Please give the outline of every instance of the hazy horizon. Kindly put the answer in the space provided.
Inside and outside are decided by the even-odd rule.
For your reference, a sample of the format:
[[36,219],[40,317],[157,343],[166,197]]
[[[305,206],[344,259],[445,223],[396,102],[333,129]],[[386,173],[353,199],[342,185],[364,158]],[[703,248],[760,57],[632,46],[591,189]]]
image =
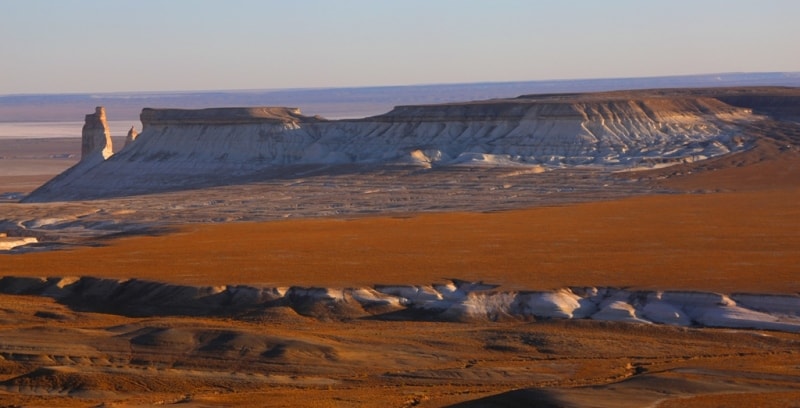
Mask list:
[[[143,107],[193,109],[232,106],[281,106],[299,108],[305,115],[318,115],[331,119],[360,118],[386,113],[397,105],[419,105],[515,97],[527,94],[590,92],[629,89],[736,86],[800,86],[800,73],[747,73],[631,78],[501,82],[336,88],[303,88],[268,90],[175,91],[49,94],[0,95],[0,123],[6,123],[0,130],[0,136],[21,136],[26,127],[13,126],[13,122],[74,122],[80,120],[97,106],[105,106],[110,120],[137,121]],[[41,135],[54,135],[65,134],[62,130],[35,133]]]

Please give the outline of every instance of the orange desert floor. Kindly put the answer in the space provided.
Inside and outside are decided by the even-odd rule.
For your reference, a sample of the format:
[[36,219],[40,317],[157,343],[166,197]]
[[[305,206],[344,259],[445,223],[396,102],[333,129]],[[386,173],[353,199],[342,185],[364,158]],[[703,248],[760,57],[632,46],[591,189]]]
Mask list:
[[126,238],[106,242],[106,246],[4,257],[0,272],[4,275],[29,276],[88,276],[149,279],[191,284],[254,284],[270,286],[304,285],[341,287],[377,284],[429,284],[445,278],[480,280],[509,288],[548,289],[570,286],[610,286],[661,289],[688,289],[725,292],[795,293],[800,291],[800,188],[723,193],[659,195],[604,202],[493,213],[454,213],[344,219],[324,219],[214,225],[191,225],[167,235]]
[[[233,319],[183,316],[129,317],[75,310],[44,297],[0,295],[0,406],[145,406],[176,404],[189,407],[241,406],[400,407],[731,407],[800,407],[800,338],[799,334],[751,330],[693,328],[578,320],[512,321],[467,323],[361,320],[327,321],[302,316],[288,308],[274,307],[262,314]],[[164,235],[121,238],[60,251],[1,256],[0,276],[89,276],[145,279],[202,285],[247,284],[270,286],[304,285],[342,287],[381,284],[430,284],[447,277],[500,284],[506,289],[547,289],[574,285],[697,290],[719,292],[800,293],[800,179],[796,159],[782,160],[771,160],[742,167],[735,166],[665,181],[672,189],[704,192],[655,195],[600,202],[489,213],[399,214],[395,216],[182,226]]]

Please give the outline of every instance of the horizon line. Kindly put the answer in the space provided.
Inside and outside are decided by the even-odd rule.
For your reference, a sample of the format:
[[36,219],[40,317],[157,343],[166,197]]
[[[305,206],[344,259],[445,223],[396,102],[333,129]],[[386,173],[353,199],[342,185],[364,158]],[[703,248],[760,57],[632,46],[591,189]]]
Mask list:
[[173,90],[117,91],[101,91],[97,92],[85,91],[46,93],[16,93],[0,94],[0,98],[7,97],[42,96],[96,96],[131,95],[162,95],[204,93],[271,92],[315,91],[358,89],[403,88],[492,84],[538,83],[554,83],[623,80],[642,80],[665,79],[717,76],[758,75],[784,75],[790,77],[796,76],[800,80],[800,71],[735,71],[731,72],[721,72],[686,74],[619,77],[604,77],[561,79],[512,80],[504,81],[447,82],[386,85],[334,86],[270,88],[238,88],[216,89]]

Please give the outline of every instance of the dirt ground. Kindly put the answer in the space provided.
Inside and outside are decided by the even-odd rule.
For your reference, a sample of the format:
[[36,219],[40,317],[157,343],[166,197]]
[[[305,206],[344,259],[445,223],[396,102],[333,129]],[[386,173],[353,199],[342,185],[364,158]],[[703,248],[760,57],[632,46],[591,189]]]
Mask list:
[[480,280],[510,288],[544,289],[597,285],[659,289],[687,289],[728,292],[795,293],[800,291],[800,277],[796,266],[800,264],[800,188],[748,192],[651,196],[608,202],[490,213],[455,213],[345,219],[328,219],[187,226],[174,234],[125,238],[106,243],[106,247],[90,247],[5,257],[2,269],[17,276],[55,275],[136,278],[195,284],[257,284],[267,286],[303,285],[345,287],[381,284],[429,284],[445,278]]
[[46,298],[2,295],[0,315],[0,402],[22,406],[143,406],[173,404],[184,406],[317,406],[324,407],[359,406],[457,406],[577,406],[610,407],[673,406],[703,407],[720,406],[794,406],[800,395],[800,357],[797,334],[683,328],[586,321],[560,321],[481,323],[407,322],[361,320],[328,322],[303,317],[288,311],[235,320],[188,317],[134,318],[73,311]]
[[[322,321],[301,316],[289,310],[238,319],[186,317],[134,318],[72,310],[45,298],[1,295],[0,306],[0,402],[11,406],[136,406],[179,403],[183,406],[368,406],[426,407],[527,406],[636,407],[800,406],[800,335],[744,330],[685,328],[586,321],[517,321],[473,323],[354,321]],[[184,226],[170,234],[113,239],[98,247],[2,256],[0,275],[132,277],[204,285],[245,283],[271,286],[296,285],[345,287],[383,283],[428,284],[447,278],[481,280],[508,288],[546,289],[577,285],[696,290],[726,292],[800,293],[800,161],[796,152],[771,147],[751,154],[739,165],[723,164],[703,170],[690,166],[630,176],[686,193],[661,194],[599,202],[485,213],[403,214],[386,216]]]

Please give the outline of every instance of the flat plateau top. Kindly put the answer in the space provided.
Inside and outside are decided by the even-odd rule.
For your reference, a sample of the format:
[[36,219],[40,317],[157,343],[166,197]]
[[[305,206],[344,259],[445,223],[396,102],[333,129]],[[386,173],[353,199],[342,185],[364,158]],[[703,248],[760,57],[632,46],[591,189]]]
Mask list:
[[[633,90],[585,93],[539,94],[522,95],[515,98],[506,98],[426,105],[412,105],[398,106],[391,112],[381,115],[356,120],[368,120],[394,116],[411,108],[417,108],[425,110],[461,107],[496,109],[500,106],[519,106],[541,104],[607,103],[637,101],[665,102],[704,98],[718,98],[724,102],[731,102],[737,99],[741,102],[742,98],[790,98],[800,100],[800,88],[780,87],[736,87],[732,88],[688,88]],[[142,122],[152,124],[236,124],[259,123],[312,122],[327,121],[323,118],[304,116],[298,108],[267,106],[260,107],[227,107],[198,109],[144,108],[141,115]]]
[[177,109],[173,108],[163,109],[144,108],[141,114],[141,120],[143,124],[172,124],[176,123],[187,124],[235,124],[258,123],[279,123],[297,121],[315,121],[314,117],[303,116],[298,108],[280,107],[226,107],[224,108],[189,109]]

